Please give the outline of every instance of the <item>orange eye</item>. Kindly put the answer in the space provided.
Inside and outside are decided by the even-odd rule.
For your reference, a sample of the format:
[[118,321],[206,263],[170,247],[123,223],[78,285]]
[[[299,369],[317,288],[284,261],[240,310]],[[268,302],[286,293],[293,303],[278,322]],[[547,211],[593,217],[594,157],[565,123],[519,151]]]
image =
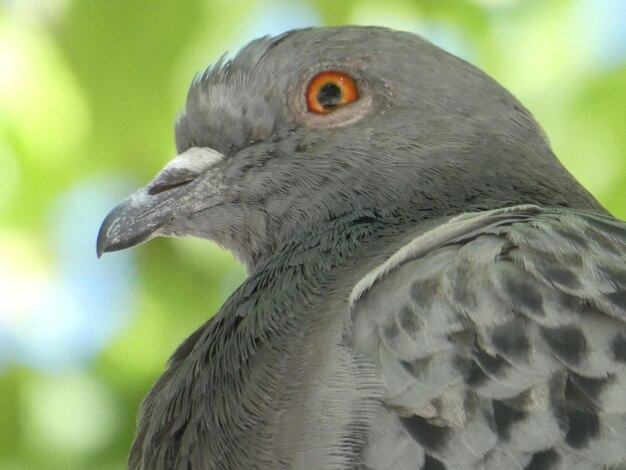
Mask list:
[[309,111],[319,114],[326,114],[331,112],[340,107],[356,101],[359,97],[357,87],[353,79],[349,76],[343,73],[334,71],[327,71],[316,75],[309,83],[306,93],[307,104]]

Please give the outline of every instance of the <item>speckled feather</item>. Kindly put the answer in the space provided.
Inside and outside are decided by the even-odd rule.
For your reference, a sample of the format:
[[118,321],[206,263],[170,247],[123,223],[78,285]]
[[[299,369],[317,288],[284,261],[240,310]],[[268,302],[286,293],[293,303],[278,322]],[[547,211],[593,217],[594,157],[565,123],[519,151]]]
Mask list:
[[[385,385],[380,423],[386,430],[369,435],[364,470],[440,468],[520,469],[605,469],[626,462],[626,303],[622,302],[626,287],[626,225],[612,218],[587,212],[541,209],[530,205],[455,219],[412,240],[413,249],[394,261],[390,271],[381,265],[355,288],[352,312],[354,350],[375,362]],[[407,455],[425,455],[422,466]],[[451,238],[445,234],[456,223],[458,229]]]

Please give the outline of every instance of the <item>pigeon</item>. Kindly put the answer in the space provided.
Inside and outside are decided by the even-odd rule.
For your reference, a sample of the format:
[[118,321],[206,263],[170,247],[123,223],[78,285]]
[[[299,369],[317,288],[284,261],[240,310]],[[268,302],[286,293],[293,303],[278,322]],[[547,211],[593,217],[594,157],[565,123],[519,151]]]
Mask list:
[[252,41],[230,60],[222,59],[195,77],[174,130],[178,155],[148,184],[113,209],[102,223],[97,242],[98,254],[132,247],[158,236],[190,236],[209,240],[231,251],[247,267],[248,277],[217,312],[180,345],[141,406],[129,460],[129,469],[513,470],[626,469],[626,224],[614,217],[560,165],[538,123],[520,102],[482,71],[413,34],[377,27],[342,26],[301,29]]

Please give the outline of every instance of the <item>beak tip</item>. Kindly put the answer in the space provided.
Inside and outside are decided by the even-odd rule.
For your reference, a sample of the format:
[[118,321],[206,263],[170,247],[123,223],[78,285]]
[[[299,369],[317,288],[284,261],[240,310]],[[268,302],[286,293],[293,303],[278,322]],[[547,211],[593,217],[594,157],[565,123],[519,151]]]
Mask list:
[[97,238],[96,249],[96,253],[99,260],[106,251],[107,253],[108,244],[109,246],[107,232],[108,232],[108,228],[104,222],[99,231]]
[[149,240],[155,236],[157,229],[163,224],[151,224],[145,225],[141,223],[136,223],[133,216],[132,207],[130,211],[127,203],[122,203],[108,214],[101,226],[97,237],[96,252],[98,259],[105,253],[117,251],[136,246]]

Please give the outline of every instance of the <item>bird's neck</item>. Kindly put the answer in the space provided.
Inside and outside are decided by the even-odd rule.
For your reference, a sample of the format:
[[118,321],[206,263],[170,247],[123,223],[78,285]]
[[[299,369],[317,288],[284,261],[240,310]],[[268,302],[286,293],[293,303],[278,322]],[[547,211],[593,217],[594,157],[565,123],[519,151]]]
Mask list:
[[394,233],[400,233],[398,226],[406,229],[428,219],[437,218],[437,213],[429,209],[411,214],[407,211],[399,216],[396,211],[384,213],[379,211],[365,210],[350,213],[320,222],[313,222],[309,225],[299,226],[297,231],[290,232],[283,240],[278,240],[267,250],[247,260],[246,264],[250,280],[261,273],[265,276],[270,272],[273,276],[281,272],[282,266],[295,263],[302,266],[315,267],[323,271],[346,262],[364,245],[374,242],[381,237],[392,238]]
[[[382,233],[390,227],[381,221],[361,215],[342,218],[320,226],[303,237],[278,246],[273,255],[262,261],[223,306],[217,314],[182,344],[172,358],[167,372],[159,379],[145,403],[136,444],[155,438],[150,434],[153,402],[174,407],[183,401],[191,417],[203,416],[203,423],[212,423],[212,433],[197,432],[198,421],[190,417],[184,424],[185,433],[217,461],[243,461],[247,453],[222,455],[223,450],[244,446],[252,452],[277,444],[258,440],[250,440],[245,428],[238,425],[247,419],[258,432],[255,436],[265,435],[262,431],[275,409],[292,407],[293,413],[285,413],[285,421],[291,416],[300,416],[299,403],[291,394],[296,382],[305,390],[312,376],[299,374],[325,365],[329,338],[335,338],[339,324],[345,320],[346,300],[354,283],[380,261],[383,249],[370,250],[371,245],[384,246],[390,241]],[[156,427],[173,428],[181,417],[172,413],[171,422],[159,422]],[[255,403],[255,413],[253,417],[242,403]],[[175,439],[163,444],[175,448],[179,434]],[[277,448],[276,455],[290,450]],[[223,410],[229,410],[224,420]],[[281,375],[280,371],[294,371]],[[239,468],[252,468],[242,464]]]

